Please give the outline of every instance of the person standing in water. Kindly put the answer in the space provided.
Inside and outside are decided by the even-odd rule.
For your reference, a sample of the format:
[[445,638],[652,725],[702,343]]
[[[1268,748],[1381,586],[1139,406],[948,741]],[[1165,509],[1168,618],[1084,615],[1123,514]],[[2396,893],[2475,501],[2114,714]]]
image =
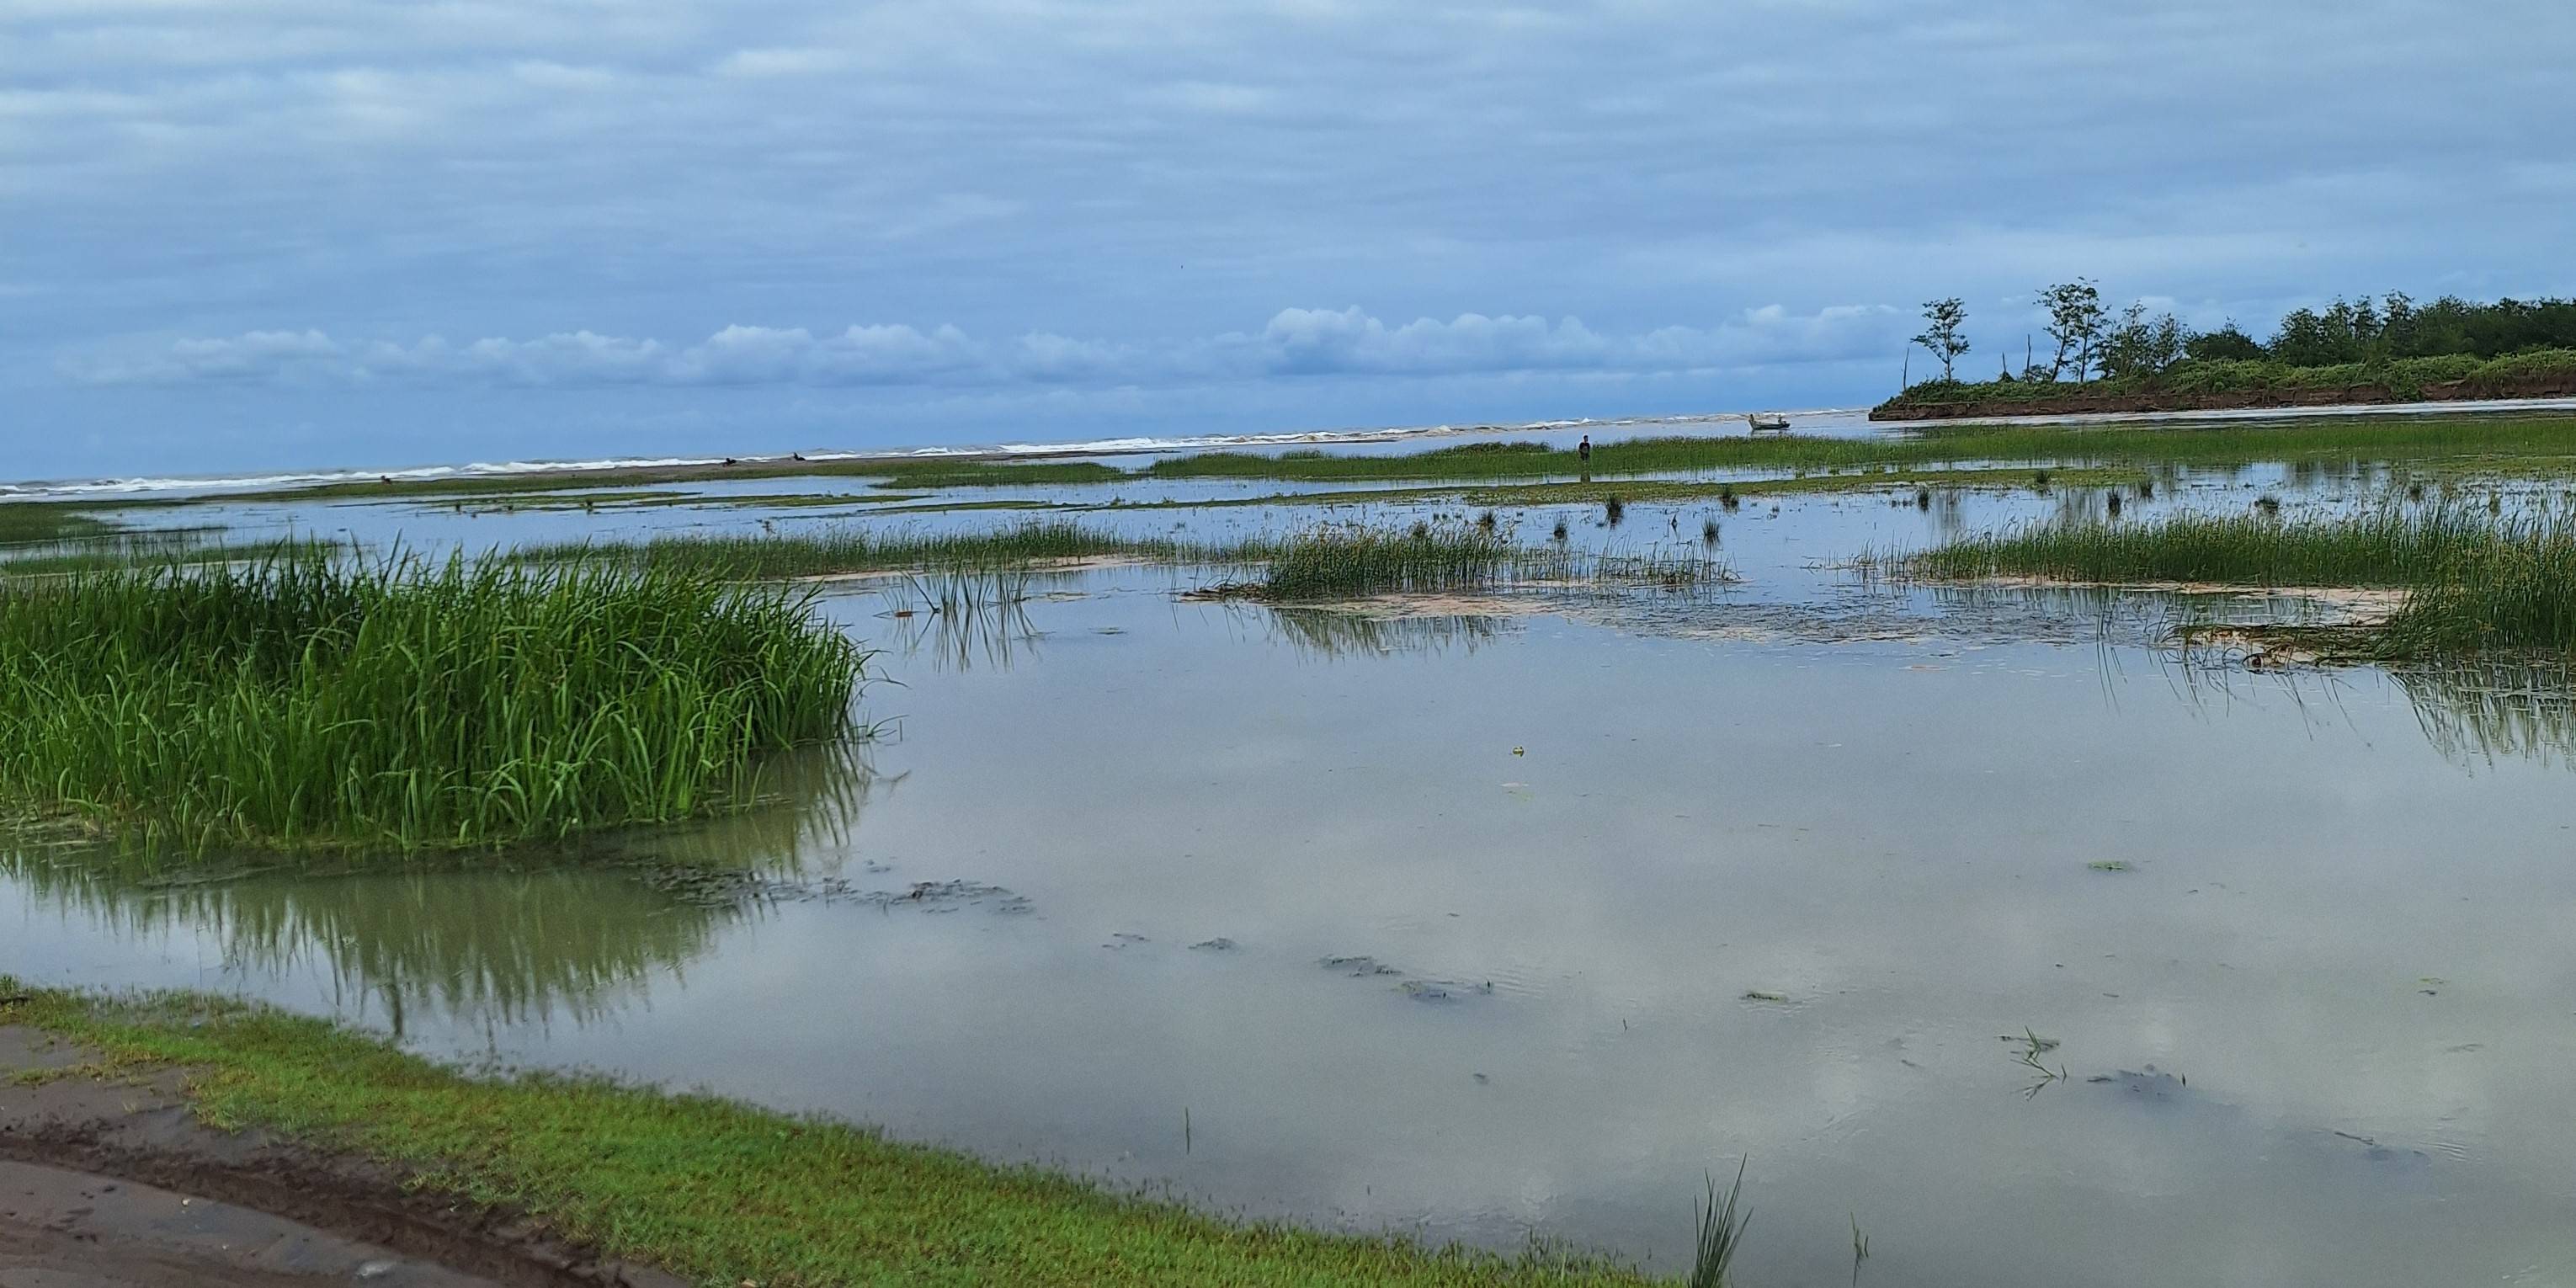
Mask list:
[[1578,446],[1578,456],[1581,461],[1588,464],[1592,453],[1591,445],[1587,434],[1581,437]]

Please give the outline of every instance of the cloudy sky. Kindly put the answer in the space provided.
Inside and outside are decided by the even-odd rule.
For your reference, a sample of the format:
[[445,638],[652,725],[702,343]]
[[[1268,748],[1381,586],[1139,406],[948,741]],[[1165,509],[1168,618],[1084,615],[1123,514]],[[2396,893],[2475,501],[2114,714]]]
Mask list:
[[2032,329],[2030,291],[2076,273],[2211,325],[2354,291],[2576,294],[2576,7],[2565,0],[2149,0],[1690,0],[1560,4],[977,0],[875,5],[837,0],[0,0],[0,478],[1036,440],[1868,403],[1892,391],[1920,300],[1965,296],[1979,372]]

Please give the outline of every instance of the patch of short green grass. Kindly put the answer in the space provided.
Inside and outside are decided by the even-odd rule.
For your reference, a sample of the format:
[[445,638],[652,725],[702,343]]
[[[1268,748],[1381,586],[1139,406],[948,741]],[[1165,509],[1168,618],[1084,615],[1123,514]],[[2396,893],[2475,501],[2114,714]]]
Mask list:
[[1641,1288],[1654,1280],[1596,1259],[1545,1253],[1509,1258],[1404,1239],[1315,1233],[1282,1224],[1229,1222],[1032,1168],[997,1166],[948,1150],[893,1141],[869,1127],[780,1114],[702,1095],[673,1095],[593,1077],[472,1077],[324,1022],[200,996],[117,1003],[0,980],[0,995],[27,998],[0,1011],[0,1020],[33,1025],[85,1045],[117,1067],[184,1066],[198,1116],[219,1127],[257,1126],[378,1160],[421,1187],[532,1214],[572,1239],[709,1284],[797,1288],[874,1284],[1297,1288],[1380,1285],[1396,1288]]

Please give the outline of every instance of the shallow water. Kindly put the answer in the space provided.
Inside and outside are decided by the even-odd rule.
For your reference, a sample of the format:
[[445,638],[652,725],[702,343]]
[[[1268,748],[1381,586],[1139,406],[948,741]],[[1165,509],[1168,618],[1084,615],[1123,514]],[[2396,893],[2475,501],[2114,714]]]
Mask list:
[[[2351,671],[2277,679],[2186,666],[2153,645],[2170,615],[2291,611],[2284,603],[1888,590],[1826,564],[2090,502],[2027,492],[1813,498],[1716,515],[1742,585],[1681,596],[1535,592],[1496,596],[1483,613],[1395,619],[1178,601],[1187,574],[1134,568],[1043,580],[1017,613],[965,627],[890,617],[878,591],[836,591],[825,611],[891,651],[867,710],[896,727],[858,761],[802,762],[785,785],[799,803],[520,870],[408,870],[160,884],[42,853],[0,865],[0,969],[45,982],[215,988],[398,1030],[424,1051],[616,1072],[864,1119],[1008,1160],[1042,1160],[1231,1210],[1515,1247],[1533,1232],[1680,1269],[1700,1177],[1749,1158],[1748,1285],[1849,1283],[1852,1222],[1871,1239],[1863,1281],[1914,1285],[2566,1283],[2576,1279],[2576,943],[2576,808],[2564,692],[2506,677]],[[2158,504],[2243,505],[2258,486],[2351,502],[2366,481],[2250,472],[2161,489]],[[1695,536],[1701,510],[1637,507],[1620,530],[1579,526],[1586,548]],[[675,886],[638,861],[660,857],[738,874]],[[2025,1033],[2050,1040],[2047,1082],[2015,1057]],[[1287,521],[1251,507],[1208,524]]]

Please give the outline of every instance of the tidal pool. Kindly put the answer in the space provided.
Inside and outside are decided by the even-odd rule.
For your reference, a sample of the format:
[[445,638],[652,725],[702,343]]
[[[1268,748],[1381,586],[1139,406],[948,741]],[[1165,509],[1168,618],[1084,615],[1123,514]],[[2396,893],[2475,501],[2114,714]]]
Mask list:
[[[777,805],[727,820],[507,862],[164,873],[33,848],[0,861],[0,970],[48,983],[212,989],[378,1026],[435,1055],[615,1073],[860,1119],[1004,1160],[1043,1162],[1227,1211],[1515,1248],[1534,1234],[1681,1271],[1701,1177],[1748,1162],[1747,1286],[1851,1283],[1853,1225],[1870,1239],[1861,1281],[1921,1285],[2576,1282],[2576,823],[2567,679],[2469,668],[2259,676],[2186,662],[2157,645],[2173,619],[2333,614],[2300,598],[1885,586],[1848,561],[2012,523],[2102,512],[2102,491],[1978,488],[1713,504],[1507,509],[1524,543],[1565,519],[1579,549],[1712,553],[1742,578],[1684,593],[1548,587],[1356,612],[1187,601],[1193,571],[1134,567],[1031,579],[1022,602],[965,620],[915,613],[900,579],[835,585],[821,611],[886,651],[865,704],[881,740],[780,766]],[[743,506],[472,517],[405,506],[242,507],[233,520],[436,548],[806,520]],[[2264,491],[2306,508],[2376,504],[2387,479],[2371,467],[2171,471],[2127,513],[2243,508]],[[1314,506],[1085,512],[1084,523],[1218,540],[1316,522]],[[1460,509],[1437,503],[1339,508],[1331,517],[1401,522]],[[2556,504],[2552,486],[2508,484],[2513,505]],[[1031,489],[1043,500],[1099,502],[1098,489]],[[989,527],[976,512],[900,523]]]
[[[1749,1158],[1747,1285],[1849,1283],[1853,1222],[1871,1241],[1863,1281],[1930,1285],[2564,1283],[2576,1269],[2576,942],[2576,821],[2565,704],[2487,677],[2340,672],[2284,680],[2186,668],[2116,619],[2033,643],[2007,600],[1845,587],[1821,570],[1794,596],[1755,590],[1401,619],[1179,602],[1167,570],[1123,569],[1045,582],[1016,613],[959,636],[889,618],[875,590],[837,592],[825,609],[892,651],[866,706],[890,733],[860,754],[794,766],[780,807],[547,863],[159,881],[36,851],[0,867],[0,969],[49,983],[213,988],[387,1028],[438,1055],[591,1068],[869,1121],[1001,1159],[1041,1161],[1230,1211],[1514,1247],[1535,1233],[1680,1270],[1700,1178]],[[1837,598],[1896,623],[1881,639],[1834,641],[1783,605]],[[1934,523],[1906,509],[1851,500],[1841,523]],[[733,875],[672,880],[668,861]],[[1790,541],[1763,568],[1801,566]]]

